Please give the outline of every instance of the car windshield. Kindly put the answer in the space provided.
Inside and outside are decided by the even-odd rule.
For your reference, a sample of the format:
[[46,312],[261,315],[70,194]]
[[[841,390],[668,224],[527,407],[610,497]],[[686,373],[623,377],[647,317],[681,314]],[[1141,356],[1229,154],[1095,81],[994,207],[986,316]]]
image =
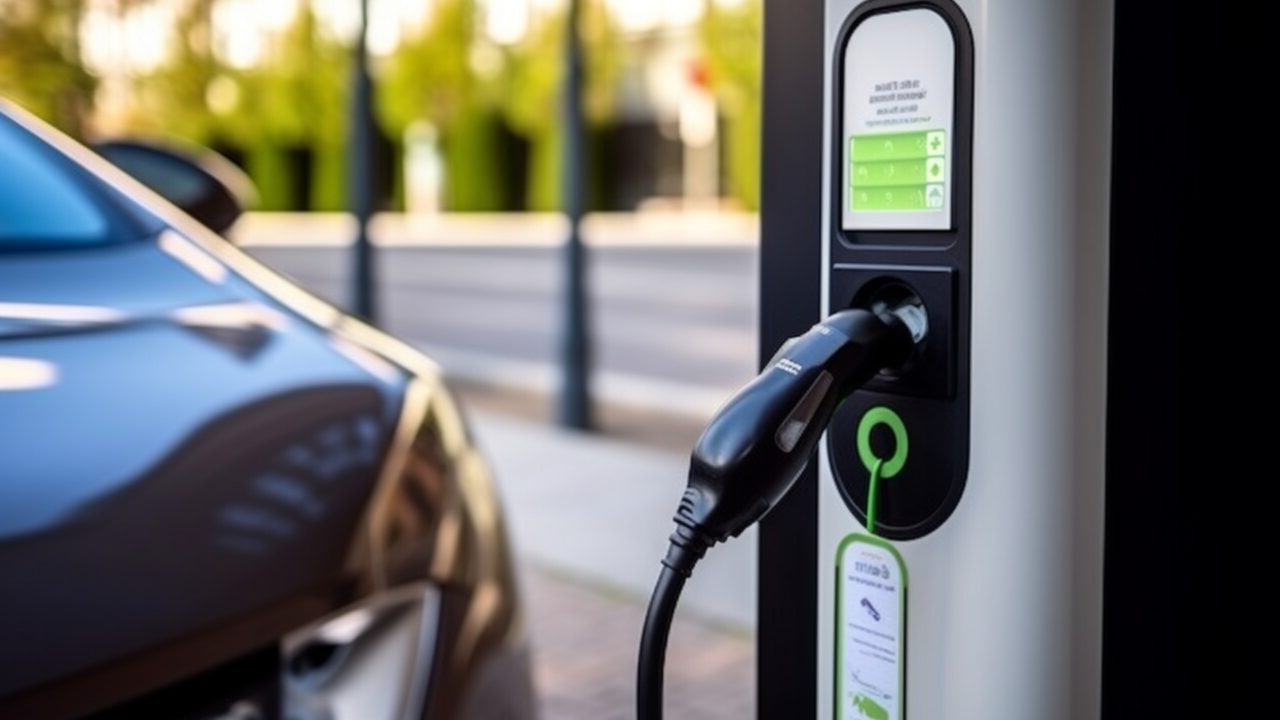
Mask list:
[[[93,247],[154,237],[165,225],[158,217],[115,187],[124,175],[98,161],[99,170],[91,170],[76,161],[76,155],[93,156],[92,152],[69,141],[61,150],[6,112],[7,108],[0,102],[0,251],[44,251]],[[57,135],[57,130],[46,128],[50,134]],[[33,117],[31,123],[40,125]]]
[[71,176],[67,164],[56,161],[53,153],[7,118],[0,117],[0,247],[13,246],[51,245],[68,246],[99,244],[108,240],[111,224],[83,186]]

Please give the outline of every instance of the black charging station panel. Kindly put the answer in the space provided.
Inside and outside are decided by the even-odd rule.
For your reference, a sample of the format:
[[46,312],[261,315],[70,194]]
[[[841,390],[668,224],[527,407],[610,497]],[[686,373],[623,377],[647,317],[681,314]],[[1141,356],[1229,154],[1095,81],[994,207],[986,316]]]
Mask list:
[[[929,319],[929,332],[915,359],[898,373],[883,373],[845,401],[835,415],[827,435],[829,456],[837,486],[852,512],[865,524],[870,472],[864,458],[868,446],[872,456],[891,461],[900,451],[905,458],[897,472],[880,480],[875,533],[898,540],[922,537],[941,525],[957,506],[965,485],[968,468],[970,389],[969,383],[972,193],[973,42],[968,24],[958,7],[948,0],[910,1],[872,0],[859,6],[842,25],[833,56],[833,126],[839,141],[832,143],[828,278],[829,310],[868,305],[884,287],[907,288],[922,301]],[[859,73],[855,55],[846,63],[846,48],[859,25],[876,16],[910,10],[929,10],[944,20],[954,42],[953,116],[944,139],[951,144],[946,160],[949,182],[941,186],[949,195],[949,222],[920,222],[921,227],[894,227],[894,217],[877,227],[849,219],[853,211],[877,203],[896,210],[892,193],[906,192],[899,187],[871,187],[869,192],[883,191],[883,197],[855,198],[854,173],[865,165],[872,176],[893,170],[883,157],[897,157],[887,141],[919,140],[886,126],[885,135],[863,135],[859,141],[886,139],[883,146],[865,154],[874,161],[857,166],[853,130],[846,127],[845,93],[855,86],[846,75]],[[857,436],[862,429],[865,442],[860,452]],[[912,79],[904,77],[901,84],[911,90]],[[894,423],[885,422],[885,416],[897,416]],[[897,165],[899,172],[912,167]]]

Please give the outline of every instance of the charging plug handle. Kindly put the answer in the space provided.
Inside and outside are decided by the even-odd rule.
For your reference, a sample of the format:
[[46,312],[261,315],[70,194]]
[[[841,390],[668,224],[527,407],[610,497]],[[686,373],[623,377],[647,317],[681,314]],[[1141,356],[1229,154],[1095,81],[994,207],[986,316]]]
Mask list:
[[882,369],[903,364],[923,337],[924,319],[916,305],[907,305],[878,312],[851,308],[831,315],[803,335],[787,341],[761,374],[734,396],[714,417],[694,447],[687,488],[674,519],[678,525],[716,543],[737,535],[765,515],[792,486],[801,473],[840,403]]
[[708,548],[742,532],[764,516],[788,491],[804,469],[818,441],[842,401],[882,369],[896,367],[906,362],[927,333],[927,318],[918,301],[889,308],[881,304],[872,310],[850,309],[833,314],[800,336],[787,341],[763,371],[719,410],[697,442],[692,455],[688,483],[674,518],[676,524],[647,613],[641,639],[637,679],[637,719],[661,720],[665,656],[670,627],[683,585]]

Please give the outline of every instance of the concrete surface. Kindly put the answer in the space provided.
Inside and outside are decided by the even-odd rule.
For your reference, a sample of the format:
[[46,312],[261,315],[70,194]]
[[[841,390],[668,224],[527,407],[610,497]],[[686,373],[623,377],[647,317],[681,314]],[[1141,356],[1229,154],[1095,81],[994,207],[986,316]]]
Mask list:
[[[689,456],[597,435],[576,433],[484,412],[470,412],[472,426],[495,471],[519,553],[538,565],[647,602],[673,526],[671,519],[685,485]],[[683,595],[680,610],[710,623],[747,633],[754,629],[756,567],[756,536],[753,528],[736,540],[713,548],[698,566]]]

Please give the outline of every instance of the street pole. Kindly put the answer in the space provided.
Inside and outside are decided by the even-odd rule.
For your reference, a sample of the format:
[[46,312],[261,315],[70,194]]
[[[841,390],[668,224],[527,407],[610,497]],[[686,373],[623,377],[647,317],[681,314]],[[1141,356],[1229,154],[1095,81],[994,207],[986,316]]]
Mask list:
[[361,19],[355,51],[349,146],[349,192],[350,208],[356,222],[356,234],[353,245],[350,311],[371,323],[376,321],[375,286],[372,248],[368,230],[374,203],[372,84],[368,69],[367,36],[369,9],[367,0],[360,0]]
[[563,251],[564,274],[562,286],[561,362],[562,380],[557,410],[557,421],[562,427],[585,430],[591,429],[592,423],[589,387],[590,363],[590,344],[588,334],[588,316],[585,292],[585,251],[581,236],[581,222],[584,212],[584,125],[582,111],[583,60],[579,24],[582,0],[569,0],[565,38],[565,78],[562,96],[563,150],[562,186],[564,210],[568,221],[568,234]]

